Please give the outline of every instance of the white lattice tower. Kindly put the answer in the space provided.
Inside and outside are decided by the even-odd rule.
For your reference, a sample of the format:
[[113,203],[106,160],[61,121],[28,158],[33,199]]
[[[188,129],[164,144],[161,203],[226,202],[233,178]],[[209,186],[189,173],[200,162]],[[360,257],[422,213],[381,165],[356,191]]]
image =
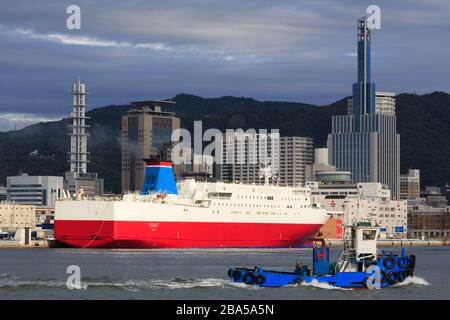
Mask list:
[[68,162],[70,163],[70,171],[78,174],[80,173],[85,174],[87,171],[87,164],[89,161],[89,153],[87,150],[87,139],[88,135],[87,128],[90,127],[86,124],[86,120],[90,118],[86,116],[86,96],[87,94],[85,85],[79,80],[73,84],[71,95],[73,96],[73,110],[71,114],[72,124],[69,125],[70,131],[70,149]]

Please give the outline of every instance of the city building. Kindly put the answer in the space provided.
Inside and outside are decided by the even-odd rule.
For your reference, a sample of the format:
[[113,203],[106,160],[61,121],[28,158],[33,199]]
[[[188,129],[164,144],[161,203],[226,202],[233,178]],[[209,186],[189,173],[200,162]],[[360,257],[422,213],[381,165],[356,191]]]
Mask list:
[[306,182],[306,166],[313,164],[313,139],[309,137],[302,137],[295,136],[291,137],[280,137],[280,161],[279,159],[280,168],[278,175],[278,183],[282,186],[295,186],[304,185]]
[[258,184],[263,182],[263,178],[260,175],[260,169],[265,166],[270,166],[274,174],[274,178],[273,182],[281,186],[296,186],[303,185],[306,181],[306,166],[313,164],[313,139],[308,137],[281,137],[277,134],[269,134],[265,135],[257,134],[236,132],[233,137],[233,141],[228,141],[224,137],[222,154],[224,163],[217,165],[217,178],[222,181],[229,182],[237,182],[249,184],[253,183]]
[[75,84],[74,82],[71,93],[73,97],[72,111],[71,116],[72,122],[69,126],[70,144],[70,150],[68,153],[69,171],[65,173],[64,178],[65,189],[72,195],[81,194],[88,197],[92,197],[103,194],[104,184],[104,180],[98,177],[98,173],[92,173],[87,171],[87,165],[90,160],[90,154],[88,151],[88,129],[90,126],[86,123],[89,118],[86,114],[86,96],[88,93],[86,90],[86,85],[79,80]]
[[400,138],[396,128],[395,102],[393,93],[379,92],[376,100],[375,83],[371,82],[371,30],[368,28],[366,18],[358,19],[358,65],[357,82],[353,84],[352,106],[349,114],[342,116],[332,116],[332,132],[328,136],[328,144],[330,164],[335,166],[338,171],[351,171],[353,182],[378,182],[388,185],[394,199],[400,199]]
[[43,207],[54,208],[56,199],[58,199],[64,186],[63,178],[56,176],[30,176],[26,174],[23,174],[18,176],[7,177],[7,200],[19,204],[33,205],[37,207]]
[[[391,192],[387,186],[380,183],[359,183],[357,184],[349,183],[346,178],[343,182],[338,183],[334,180],[330,182],[311,181],[306,183],[306,186],[311,188],[311,194],[314,201],[322,205],[333,218],[322,228],[328,230],[328,235],[324,231],[324,236],[332,239],[339,238],[338,234],[344,219],[344,212],[348,212],[350,219],[354,219],[359,211],[359,215],[369,215],[374,217],[381,228],[381,237],[386,238],[406,238],[407,234],[407,201],[391,200]],[[337,230],[335,234],[331,232],[330,224],[335,225]]]
[[[442,239],[447,240],[450,236],[450,206],[443,206],[442,203],[431,201],[426,201],[429,199],[422,198],[416,199],[408,200],[408,223],[409,237],[419,239]],[[432,205],[438,205],[436,207]]]
[[400,199],[404,200],[411,199],[415,199],[420,198],[420,170],[416,169],[409,169],[408,173],[400,176]]
[[[176,113],[162,111],[161,107],[176,103],[169,101],[141,101],[131,102],[136,108],[130,109],[122,119],[122,193],[133,191],[140,190],[143,182],[145,162],[142,160],[155,158],[170,161],[171,157],[171,151],[175,142],[171,138],[173,130],[180,128],[180,119],[174,115]],[[177,173],[180,170],[174,167],[174,169]]]
[[25,205],[13,203],[5,202],[0,202],[0,231],[14,231],[18,229],[25,228],[35,228],[36,224],[35,206],[31,205]]

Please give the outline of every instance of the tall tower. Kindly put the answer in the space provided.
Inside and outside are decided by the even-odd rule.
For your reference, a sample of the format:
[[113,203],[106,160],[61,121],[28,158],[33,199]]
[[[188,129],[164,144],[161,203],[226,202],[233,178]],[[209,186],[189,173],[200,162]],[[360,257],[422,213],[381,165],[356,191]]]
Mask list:
[[[357,21],[357,45],[358,49],[357,62],[357,82],[353,84],[353,115],[358,116],[370,113],[375,113],[375,83],[371,83],[371,31],[368,27],[367,19],[364,17]],[[355,125],[359,128],[361,122],[356,121]]]
[[73,110],[71,114],[72,124],[69,125],[70,133],[69,134],[71,138],[69,157],[68,161],[70,164],[70,172],[77,174],[87,174],[87,164],[89,161],[89,152],[87,152],[87,139],[88,135],[87,128],[90,127],[86,124],[86,120],[90,118],[86,116],[86,96],[87,94],[85,85],[79,79],[78,82],[74,82],[71,94],[73,95]]
[[400,137],[396,130],[395,97],[394,93],[379,92],[376,99],[375,84],[371,82],[371,31],[368,27],[367,19],[363,17],[357,21],[357,44],[358,48],[357,67],[357,82],[353,84],[353,95],[351,101],[351,106],[348,110],[348,115],[332,117],[332,131],[328,138],[329,159],[338,171],[351,171],[353,183],[362,182],[378,182],[388,185],[393,199],[399,199],[400,193]]
[[79,80],[73,84],[71,94],[73,97],[73,107],[71,115],[72,122],[69,126],[70,146],[70,150],[68,153],[68,161],[70,165],[69,171],[65,172],[64,183],[65,188],[72,195],[81,192],[86,196],[91,197],[103,194],[104,184],[103,179],[98,177],[98,173],[87,172],[87,164],[90,160],[90,154],[87,150],[88,128],[91,127],[85,123],[90,118],[86,116],[86,96],[88,93],[86,90],[86,85]]

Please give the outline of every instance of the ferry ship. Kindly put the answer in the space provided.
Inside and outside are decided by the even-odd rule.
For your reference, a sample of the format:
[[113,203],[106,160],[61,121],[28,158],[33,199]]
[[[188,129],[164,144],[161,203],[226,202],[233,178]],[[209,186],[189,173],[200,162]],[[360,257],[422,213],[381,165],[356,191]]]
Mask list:
[[231,248],[254,247],[286,247],[301,246],[320,229],[329,217],[326,210],[311,201],[310,189],[301,187],[284,187],[270,184],[270,168],[264,172],[264,185],[215,182],[201,182],[189,179],[176,183],[171,162],[147,161],[143,186],[139,193],[128,194],[119,199],[98,198],[94,199],[70,198],[57,200],[55,211],[54,240],[69,246],[81,248]]

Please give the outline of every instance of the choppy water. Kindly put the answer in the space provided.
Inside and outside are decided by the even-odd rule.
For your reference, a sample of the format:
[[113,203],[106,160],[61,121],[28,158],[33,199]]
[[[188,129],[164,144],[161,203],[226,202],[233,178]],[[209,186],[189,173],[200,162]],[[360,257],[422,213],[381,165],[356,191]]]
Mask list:
[[[262,265],[268,268],[292,270],[296,260],[310,263],[311,250],[293,249],[267,250],[246,249],[242,250],[89,250],[67,249],[0,249],[0,299],[189,299],[376,299],[450,299],[450,247],[429,247],[425,248],[411,248],[408,253],[417,254],[416,276],[395,287],[376,291],[344,290],[321,284],[304,285],[281,288],[262,288],[230,283],[226,275],[229,266],[247,266]],[[66,281],[69,276],[66,272],[68,265],[76,265],[80,267],[82,280],[80,289],[69,290],[66,285]],[[338,255],[337,250],[332,250],[332,257]]]

